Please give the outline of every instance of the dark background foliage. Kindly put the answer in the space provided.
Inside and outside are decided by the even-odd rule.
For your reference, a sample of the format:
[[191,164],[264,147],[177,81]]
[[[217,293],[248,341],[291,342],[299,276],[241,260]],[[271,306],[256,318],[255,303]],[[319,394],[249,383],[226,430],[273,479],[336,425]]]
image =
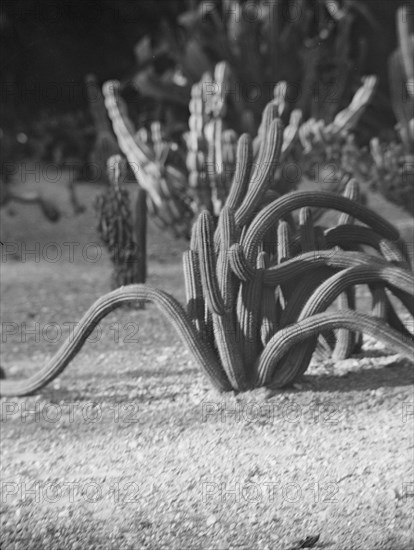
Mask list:
[[85,74],[94,72],[100,81],[110,78],[121,78],[134,68],[133,46],[146,32],[156,33],[162,18],[173,19],[186,4],[178,1],[119,0],[6,0],[1,5],[0,27],[2,47],[1,59],[2,103],[6,100],[24,116],[46,107],[64,111],[86,106],[87,101],[83,87]]
[[[16,110],[21,117],[33,116],[35,112],[45,107],[64,111],[86,107],[86,98],[83,88],[84,76],[92,71],[100,82],[110,78],[123,78],[134,71],[135,61],[133,47],[142,36],[148,33],[156,40],[162,19],[167,19],[173,22],[178,14],[190,6],[191,2],[176,0],[3,0],[1,5],[0,26],[2,44],[0,66],[2,86],[2,103]],[[378,75],[380,79],[380,89],[388,95],[387,58],[396,45],[395,16],[396,8],[404,2],[397,0],[366,0],[358,2],[363,8],[367,7],[372,15],[371,20],[360,19],[358,32],[367,37],[368,48],[366,62],[367,72]]]

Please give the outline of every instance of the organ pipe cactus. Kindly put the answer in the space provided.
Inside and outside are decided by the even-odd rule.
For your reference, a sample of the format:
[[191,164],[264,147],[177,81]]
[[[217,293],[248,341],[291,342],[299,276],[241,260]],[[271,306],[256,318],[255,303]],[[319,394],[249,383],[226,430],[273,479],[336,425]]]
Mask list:
[[[242,135],[238,142],[236,170],[230,191],[217,222],[210,212],[202,211],[193,227],[189,250],[184,253],[183,262],[187,304],[183,308],[174,298],[161,290],[142,285],[129,285],[107,294],[94,303],[81,320],[74,334],[47,364],[26,380],[0,380],[1,395],[24,395],[36,392],[60,374],[75,356],[94,328],[108,313],[124,303],[137,300],[155,303],[173,324],[195,360],[212,384],[220,391],[243,391],[262,386],[277,388],[291,384],[306,371],[318,341],[330,334],[338,340],[351,332],[368,333],[411,360],[414,353],[414,338],[388,296],[393,295],[414,315],[414,278],[405,247],[396,228],[380,216],[357,202],[358,192],[355,182],[348,184],[344,196],[327,192],[293,192],[268,202],[268,193],[276,163],[280,158],[283,139],[283,128],[279,120],[269,116],[258,154],[266,170],[260,175],[252,164],[252,144],[249,135]],[[351,299],[346,309],[331,310],[337,298],[360,284],[369,284],[371,288],[388,289],[379,296],[386,306],[378,316],[378,295],[373,291],[374,314],[359,313]],[[332,208],[341,213],[336,226],[328,229],[314,226],[310,208]],[[265,239],[275,235],[271,253]],[[299,209],[298,224],[292,215],[287,223],[290,214]],[[372,253],[362,252],[362,246],[374,249]],[[352,346],[346,346],[346,355],[352,351]]]

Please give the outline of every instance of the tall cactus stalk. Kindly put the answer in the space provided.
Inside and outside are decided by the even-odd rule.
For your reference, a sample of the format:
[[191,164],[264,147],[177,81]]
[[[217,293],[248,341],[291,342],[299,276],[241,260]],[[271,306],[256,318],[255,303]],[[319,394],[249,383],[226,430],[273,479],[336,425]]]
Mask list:
[[[203,372],[218,391],[243,391],[262,386],[274,389],[292,384],[307,370],[320,335],[334,335],[339,338],[350,333],[368,333],[411,360],[414,354],[414,337],[390,300],[378,316],[376,288],[385,289],[400,300],[410,314],[414,316],[414,277],[405,248],[397,229],[379,215],[357,202],[358,190],[354,182],[348,185],[344,196],[326,192],[294,192],[267,202],[266,198],[282,151],[283,125],[271,115],[261,136],[257,158],[269,165],[261,172],[251,165],[252,151],[251,139],[244,134],[239,138],[236,170],[229,194],[217,220],[208,210],[202,211],[193,227],[189,249],[183,258],[187,303],[184,309],[174,298],[162,291],[143,285],[129,285],[100,298],[81,319],[73,339],[67,341],[47,365],[25,380],[0,380],[1,395],[23,395],[36,392],[60,374],[78,352],[97,323],[111,311],[124,303],[139,300],[154,302],[172,323]],[[331,310],[336,299],[361,284],[369,284],[374,296],[372,314],[358,312],[352,299],[345,308]],[[332,208],[340,213],[340,224],[330,229],[314,228],[310,208]],[[273,254],[269,254],[264,248],[268,235],[274,235]],[[361,251],[361,244],[377,250],[373,255]],[[289,223],[285,220],[296,210],[300,210],[298,224],[292,215]],[[352,346],[346,345],[342,356],[352,352]],[[354,218],[364,225],[352,225]]]
[[113,266],[113,271],[111,279],[112,290],[127,285],[146,282],[146,200],[145,191],[139,189],[136,205],[136,214],[135,224],[133,223],[128,190],[122,187],[121,182],[125,173],[125,168],[123,160],[120,155],[113,155],[108,160],[108,176],[111,186],[97,199],[96,206],[98,217],[98,231],[108,249]]

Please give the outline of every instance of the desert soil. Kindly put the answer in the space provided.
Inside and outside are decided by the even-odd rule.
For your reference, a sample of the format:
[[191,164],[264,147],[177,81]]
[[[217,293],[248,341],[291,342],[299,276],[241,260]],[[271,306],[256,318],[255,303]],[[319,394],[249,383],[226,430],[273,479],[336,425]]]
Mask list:
[[[221,395],[212,390],[172,328],[153,305],[148,305],[145,310],[123,309],[111,313],[60,377],[33,397],[1,399],[1,549],[224,549],[279,550],[302,547],[299,541],[320,535],[314,547],[332,550],[408,550],[414,547],[413,523],[414,511],[414,365],[372,339],[365,339],[363,354],[337,363],[313,361],[311,369],[295,387],[269,395],[262,391],[238,395]],[[100,187],[86,184],[80,187],[79,196],[89,209],[75,218],[62,188],[41,182],[46,191],[60,200],[65,214],[56,225],[45,221],[34,206],[10,206],[2,211],[1,315],[2,319],[1,363],[10,377],[27,375],[42,366],[69,334],[70,328],[94,300],[109,290],[111,267],[107,253],[99,247],[92,204]],[[148,284],[171,292],[182,302],[184,297],[180,258],[187,243],[176,241],[150,224]],[[377,197],[371,197],[372,206],[400,225],[412,243],[412,220]],[[27,254],[37,246],[38,254]]]

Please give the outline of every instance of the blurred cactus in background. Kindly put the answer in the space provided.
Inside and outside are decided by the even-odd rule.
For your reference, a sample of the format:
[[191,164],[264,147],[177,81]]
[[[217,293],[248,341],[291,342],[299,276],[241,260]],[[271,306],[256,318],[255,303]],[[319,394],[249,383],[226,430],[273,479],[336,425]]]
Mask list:
[[[181,148],[183,154],[172,156],[168,153],[173,145],[150,137],[157,127],[156,135],[160,138],[163,128],[160,122],[152,123],[151,132],[143,128],[136,131],[129,117],[127,104],[122,100],[119,83],[112,81],[104,84],[104,92],[107,109],[122,151],[128,159],[138,183],[148,192],[149,213],[166,227],[170,227],[178,235],[185,236],[189,234],[193,218],[205,209],[217,218],[226,199],[232,178],[236,170],[235,155],[238,134],[226,118],[229,106],[228,84],[233,77],[228,62],[220,62],[215,66],[214,75],[206,72],[199,82],[193,85],[189,107],[189,129],[181,143],[174,143],[174,149]],[[301,179],[289,179],[285,169],[292,161],[308,177],[312,177],[312,168],[315,163],[324,166],[334,163],[339,166],[339,177],[329,183],[330,190],[340,191],[347,180],[343,175],[355,172],[352,153],[346,156],[350,147],[357,151],[349,133],[355,126],[372,98],[376,83],[375,77],[366,77],[348,107],[337,113],[331,123],[313,119],[302,122],[303,117],[301,109],[292,109],[284,131],[280,159],[271,176],[272,180],[270,188],[274,198],[295,189]],[[286,98],[287,82],[278,82],[273,91],[273,98],[265,108],[254,140],[252,162],[259,163],[258,153],[269,123],[275,117],[283,118],[288,108]],[[186,167],[180,161],[186,156]]]
[[[364,71],[366,41],[361,33],[353,44],[353,39],[361,19],[375,25],[368,8],[360,9],[358,1],[342,3],[322,0],[310,2],[304,0],[243,2],[239,0],[224,0],[220,2],[192,2],[193,7],[179,16],[175,25],[164,22],[162,38],[157,48],[151,48],[147,37],[141,40],[137,48],[140,63],[136,74],[124,82],[124,86],[134,88],[143,96],[150,96],[169,104],[189,103],[192,84],[199,82],[206,73],[213,74],[217,62],[226,61],[231,71],[231,79],[225,81],[228,97],[227,119],[237,132],[247,131],[254,136],[259,125],[263,109],[271,98],[274,86],[280,81],[287,81],[289,90],[285,114],[287,121],[293,106],[300,108],[306,118],[312,117],[331,122],[337,112],[347,104]],[[168,55],[174,64],[161,75],[156,75],[154,68],[149,69],[151,55]]]
[[[314,179],[333,190],[341,191],[351,176],[363,183],[369,171],[369,152],[361,150],[354,134],[360,132],[359,124],[374,96],[377,80],[374,76],[362,78],[364,63],[365,39],[361,35],[356,44],[351,44],[359,19],[375,28],[377,24],[370,11],[356,2],[329,2],[321,0],[315,4],[302,0],[252,3],[235,0],[221,2],[192,2],[190,9],[179,16],[175,27],[164,22],[162,39],[154,46],[147,35],[135,47],[138,71],[117,87],[116,96],[122,115],[110,114],[110,118],[129,118],[126,127],[142,154],[129,150],[129,162],[140,167],[136,178],[143,187],[149,189],[149,213],[166,227],[172,227],[176,234],[189,234],[193,216],[184,216],[187,230],[177,230],[177,224],[183,220],[182,211],[195,215],[205,208],[217,217],[226,198],[235,167],[233,163],[236,139],[243,130],[254,136],[253,161],[259,149],[266,110],[275,110],[286,126],[280,162],[272,177],[274,191],[280,195],[295,189],[303,177]],[[160,103],[158,123],[166,135],[172,135],[184,124],[177,118],[184,103],[189,105],[188,131],[174,140],[177,155],[164,154],[161,165],[170,177],[161,177],[160,164],[144,145],[142,135],[148,135],[148,130],[133,128],[134,106],[124,102],[121,97],[130,95],[131,89]],[[157,72],[152,59],[158,57],[172,61],[162,73]],[[293,162],[297,168],[297,178],[290,178],[286,169]],[[362,126],[364,132],[374,120],[368,118]],[[126,139],[115,130],[120,143]],[[334,174],[325,173],[334,165]]]
[[389,142],[382,142],[377,138],[371,139],[371,154],[373,161],[371,175],[374,187],[380,191],[387,199],[402,207],[412,215],[414,215],[414,36],[407,6],[401,6],[397,13],[397,26],[399,45],[398,49],[389,57],[389,68],[391,99],[397,121],[396,130],[396,139]]

